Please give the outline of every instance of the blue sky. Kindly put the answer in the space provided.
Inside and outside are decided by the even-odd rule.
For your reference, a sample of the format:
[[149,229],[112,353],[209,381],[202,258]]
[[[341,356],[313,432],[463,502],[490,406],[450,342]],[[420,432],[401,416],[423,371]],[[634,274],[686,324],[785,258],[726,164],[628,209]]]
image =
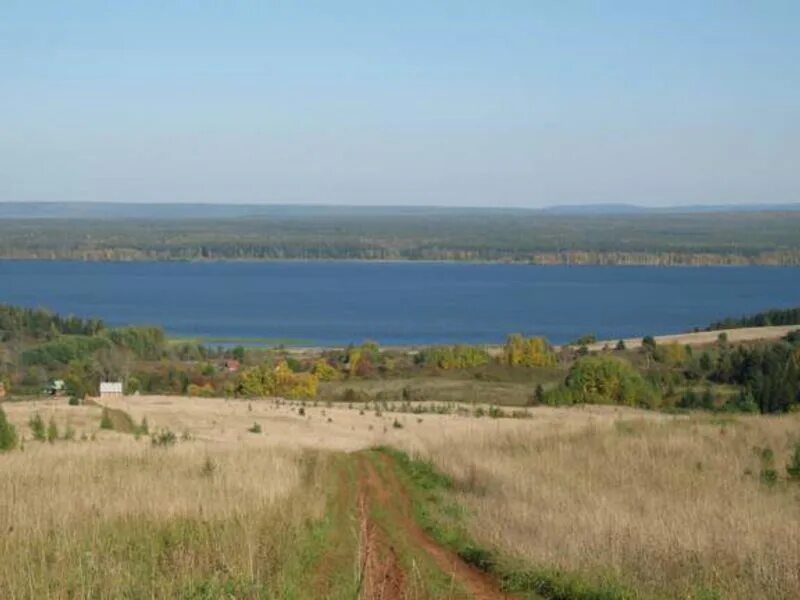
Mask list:
[[0,6],[0,201],[63,201],[394,204],[526,206],[620,202],[654,205],[798,202],[800,192],[800,3],[771,1],[734,2],[405,1],[399,2],[61,2],[4,0]]

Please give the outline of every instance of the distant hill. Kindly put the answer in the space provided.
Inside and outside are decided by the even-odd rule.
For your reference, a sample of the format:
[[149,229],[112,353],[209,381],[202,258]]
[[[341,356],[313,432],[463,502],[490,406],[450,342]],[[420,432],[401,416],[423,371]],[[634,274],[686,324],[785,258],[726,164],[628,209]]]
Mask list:
[[800,265],[800,205],[697,207],[654,209],[621,204],[543,209],[316,206],[269,205],[0,203],[0,259],[128,260],[278,260],[283,259],[390,260],[442,260],[574,265]]
[[760,212],[791,212],[800,211],[800,203],[771,204],[721,205],[694,205],[663,207],[648,207],[631,204],[612,204],[582,205],[568,205],[547,207],[536,211],[545,214],[567,216],[597,216],[665,214],[722,213]]
[[319,205],[197,204],[171,203],[155,204],[139,203],[21,202],[0,202],[0,219],[155,219],[159,220],[180,219],[238,219],[255,217],[272,218],[323,217],[328,216],[345,217],[377,217],[400,216],[405,217],[491,215],[535,215],[583,217],[594,216],[621,216],[659,214],[726,213],[751,212],[800,211],[800,204],[732,205],[660,207],[656,208],[622,203],[610,204],[554,206],[543,208],[491,208],[404,206],[341,206]]
[[366,216],[382,217],[391,216],[439,216],[454,215],[531,213],[526,209],[430,207],[420,206],[357,206],[307,205],[223,204],[154,203],[122,203],[0,202],[0,219],[155,219],[159,220],[180,219],[237,219],[254,217],[277,218],[298,218],[327,216],[347,217]]

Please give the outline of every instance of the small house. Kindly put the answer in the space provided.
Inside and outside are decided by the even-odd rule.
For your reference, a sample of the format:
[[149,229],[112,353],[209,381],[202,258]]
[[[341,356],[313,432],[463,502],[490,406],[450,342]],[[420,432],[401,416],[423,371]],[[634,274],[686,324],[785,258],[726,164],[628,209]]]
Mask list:
[[122,397],[123,393],[123,386],[122,382],[100,382],[100,397],[103,398]]
[[226,371],[231,372],[231,373],[236,372],[240,369],[241,365],[239,360],[234,359],[226,359],[224,363],[224,367]]
[[66,388],[65,381],[60,379],[52,380],[45,389],[45,393],[52,396],[56,396],[61,395],[65,392]]

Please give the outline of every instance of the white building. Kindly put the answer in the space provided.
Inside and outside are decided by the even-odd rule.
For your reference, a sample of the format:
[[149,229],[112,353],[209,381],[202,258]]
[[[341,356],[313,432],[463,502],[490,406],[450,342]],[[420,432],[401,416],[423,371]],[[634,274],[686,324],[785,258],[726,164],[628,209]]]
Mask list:
[[123,395],[123,386],[122,382],[100,382],[100,397],[117,397]]

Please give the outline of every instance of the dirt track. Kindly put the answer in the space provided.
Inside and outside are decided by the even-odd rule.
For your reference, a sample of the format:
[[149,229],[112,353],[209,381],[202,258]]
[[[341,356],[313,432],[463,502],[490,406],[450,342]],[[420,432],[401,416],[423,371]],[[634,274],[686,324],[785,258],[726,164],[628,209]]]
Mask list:
[[[389,456],[362,453],[357,456],[359,475],[359,510],[361,525],[361,548],[362,582],[360,598],[364,600],[396,600],[427,596],[409,583],[414,579],[398,554],[395,544],[403,547],[413,559],[425,554],[453,584],[448,598],[472,598],[478,600],[505,600],[512,597],[501,592],[490,576],[466,563],[456,554],[440,545],[427,534],[412,517],[410,498],[395,473],[395,466]],[[380,522],[371,516],[377,511],[382,515]],[[371,458],[379,462],[379,469]]]

